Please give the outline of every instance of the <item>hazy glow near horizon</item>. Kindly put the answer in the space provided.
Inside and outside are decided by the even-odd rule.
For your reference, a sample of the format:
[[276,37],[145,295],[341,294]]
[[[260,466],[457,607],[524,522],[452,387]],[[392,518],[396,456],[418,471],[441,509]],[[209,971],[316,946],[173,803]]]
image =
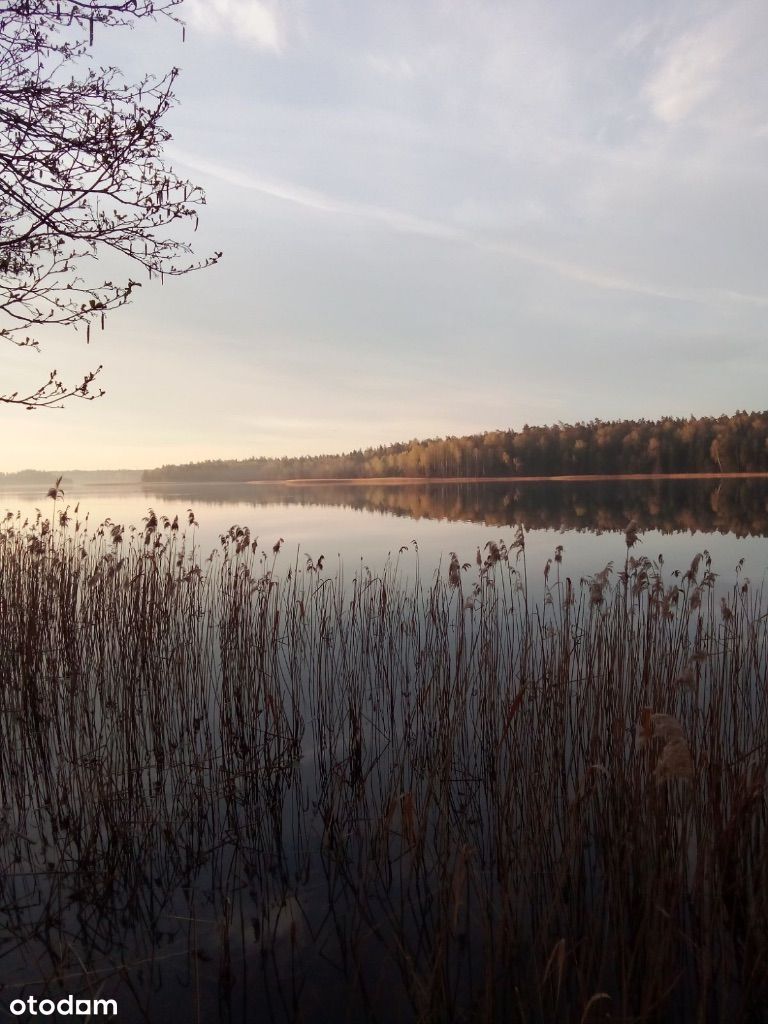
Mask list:
[[208,202],[194,240],[198,253],[225,250],[220,266],[164,285],[146,281],[131,306],[112,315],[103,334],[45,337],[42,356],[0,347],[0,390],[14,390],[53,367],[72,378],[103,361],[104,400],[36,414],[0,405],[0,469],[141,467],[201,459],[341,451],[399,440],[561,420],[717,413],[764,407],[768,365],[763,326],[768,305],[764,242],[768,229],[768,77],[763,66],[768,7],[758,0],[696,4],[602,0],[504,3],[485,0],[326,4],[304,0],[185,0],[186,43],[171,25],[150,25],[95,41],[99,59],[135,72],[182,67],[168,155],[176,168],[207,188]]

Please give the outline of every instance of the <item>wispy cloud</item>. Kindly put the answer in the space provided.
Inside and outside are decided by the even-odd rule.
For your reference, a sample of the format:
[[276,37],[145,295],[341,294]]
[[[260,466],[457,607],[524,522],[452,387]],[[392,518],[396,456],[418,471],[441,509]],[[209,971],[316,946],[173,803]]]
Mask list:
[[282,49],[282,38],[278,20],[271,6],[261,0],[187,0],[185,7],[185,14],[191,26],[203,32],[219,35],[225,35],[262,49],[278,52]]
[[683,120],[712,95],[716,92],[720,84],[725,65],[735,50],[738,40],[731,25],[726,25],[719,19],[710,22],[698,30],[681,35],[668,47],[660,64],[646,85],[645,93],[657,118],[669,125]]
[[461,233],[449,225],[419,217],[390,208],[354,202],[336,198],[321,192],[301,186],[264,180],[244,172],[193,156],[174,149],[172,155],[173,159],[202,174],[208,175],[222,182],[279,199],[320,212],[353,217],[380,224],[398,232],[432,238],[460,239]]
[[549,255],[534,248],[514,242],[488,238],[441,221],[419,217],[396,209],[340,199],[319,191],[294,184],[263,180],[246,172],[203,159],[176,149],[171,154],[173,159],[194,171],[225,183],[322,213],[353,218],[383,227],[395,232],[474,247],[483,251],[501,254],[514,260],[552,272],[563,278],[602,290],[619,291],[655,298],[680,302],[710,303],[716,301],[768,307],[768,297],[729,290],[675,289],[601,268],[579,264]]

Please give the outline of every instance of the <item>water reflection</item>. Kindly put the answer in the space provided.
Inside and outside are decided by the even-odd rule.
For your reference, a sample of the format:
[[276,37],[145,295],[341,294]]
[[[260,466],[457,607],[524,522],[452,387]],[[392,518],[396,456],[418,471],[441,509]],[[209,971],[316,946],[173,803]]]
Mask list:
[[482,523],[499,527],[521,524],[527,529],[598,531],[623,530],[632,518],[642,530],[732,533],[735,537],[768,536],[768,479],[682,479],[527,482],[523,483],[372,483],[226,484],[154,485],[144,490],[148,498],[217,504],[243,503],[247,505],[328,506],[378,512],[411,519]]
[[[626,578],[612,588],[598,578],[563,588],[556,563],[546,600],[530,615],[524,565],[494,549],[464,577],[404,586],[394,569],[375,575],[363,568],[348,587],[312,566],[277,579],[272,558],[232,535],[204,572],[185,555],[180,535],[156,547],[137,534],[117,545],[95,534],[80,548],[45,531],[35,538],[13,528],[0,531],[0,647],[3,699],[0,709],[0,946],[5,994],[54,999],[70,994],[116,998],[125,1022],[196,1020],[223,1023],[425,1022],[617,1020],[611,1008],[632,1005],[634,1020],[752,1019],[765,1006],[766,906],[762,803],[768,711],[764,681],[768,623],[763,593],[741,580],[720,610],[706,558],[680,576],[644,560],[626,564]],[[605,1015],[589,1010],[593,993],[606,993]]]

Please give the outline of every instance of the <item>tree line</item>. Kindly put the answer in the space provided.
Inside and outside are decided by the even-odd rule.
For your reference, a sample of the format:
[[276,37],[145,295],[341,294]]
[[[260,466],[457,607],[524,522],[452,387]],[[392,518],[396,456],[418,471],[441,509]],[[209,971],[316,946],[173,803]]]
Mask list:
[[388,477],[449,478],[682,473],[768,472],[768,412],[740,412],[730,416],[602,421],[598,419],[574,424],[557,423],[549,426],[525,426],[519,431],[508,429],[463,436],[415,440],[340,454],[276,458],[256,457],[239,460],[215,460],[166,466],[143,473],[145,482],[176,481],[228,481]]

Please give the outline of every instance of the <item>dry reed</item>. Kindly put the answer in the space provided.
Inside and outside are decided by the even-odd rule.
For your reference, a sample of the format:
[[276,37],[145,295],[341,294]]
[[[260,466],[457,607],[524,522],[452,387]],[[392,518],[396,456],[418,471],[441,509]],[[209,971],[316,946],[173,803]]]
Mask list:
[[120,994],[122,1019],[155,1020],[169,1000],[188,1019],[307,1021],[749,1021],[765,1019],[768,936],[765,775],[768,758],[768,611],[764,594],[740,578],[719,604],[706,554],[681,575],[629,552],[639,538],[630,523],[622,574],[609,566],[579,584],[565,577],[562,547],[546,567],[543,603],[529,600],[524,535],[489,543],[475,566],[451,564],[425,586],[412,545],[376,573],[287,562],[279,541],[263,550],[245,527],[232,526],[210,557],[200,557],[192,512],[185,530],[151,510],[140,528],[59,518],[25,523],[10,515],[0,529],[0,865],[6,993],[80,991]]

